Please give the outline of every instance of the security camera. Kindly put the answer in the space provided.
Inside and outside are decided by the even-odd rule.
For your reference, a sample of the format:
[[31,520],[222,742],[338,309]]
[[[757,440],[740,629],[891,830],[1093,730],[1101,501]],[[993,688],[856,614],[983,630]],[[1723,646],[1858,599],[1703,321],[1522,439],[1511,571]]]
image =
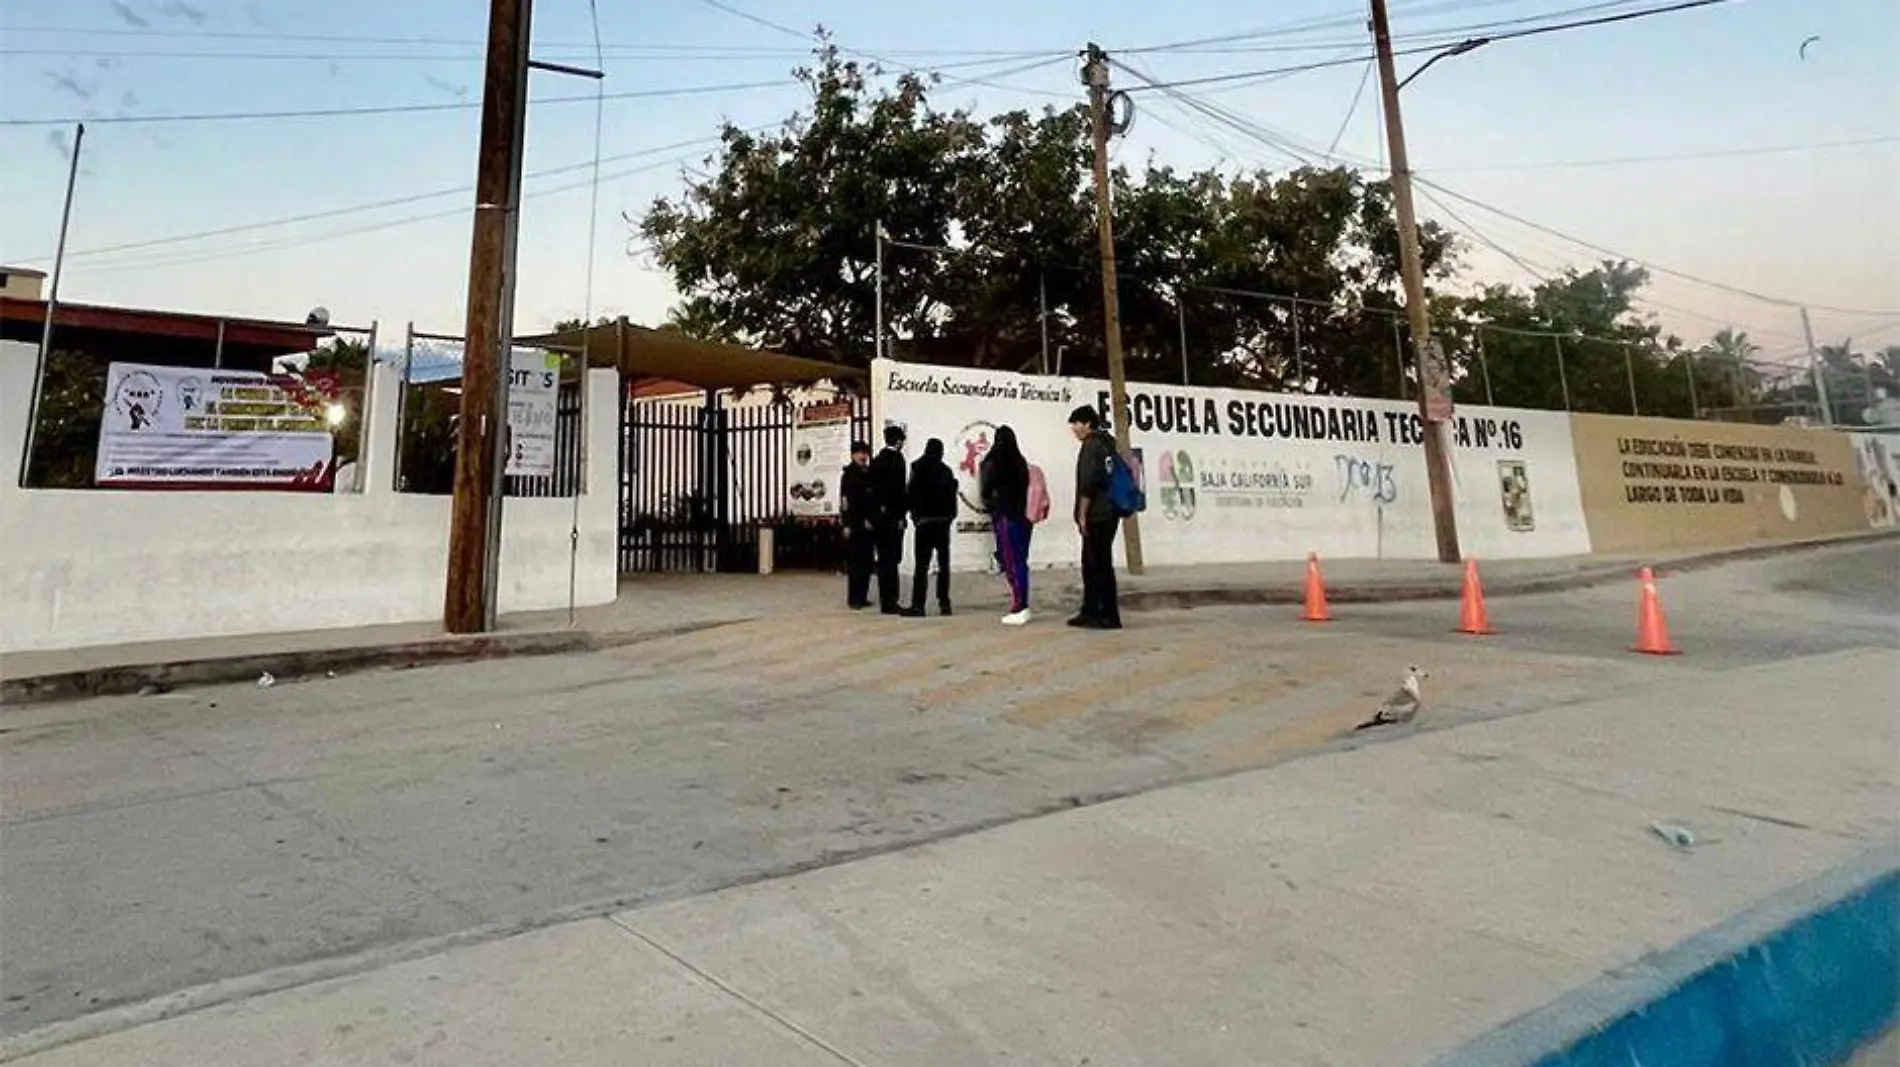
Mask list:
[[312,309],[306,317],[306,326],[316,328],[324,328],[330,325],[330,313],[327,308],[319,306]]

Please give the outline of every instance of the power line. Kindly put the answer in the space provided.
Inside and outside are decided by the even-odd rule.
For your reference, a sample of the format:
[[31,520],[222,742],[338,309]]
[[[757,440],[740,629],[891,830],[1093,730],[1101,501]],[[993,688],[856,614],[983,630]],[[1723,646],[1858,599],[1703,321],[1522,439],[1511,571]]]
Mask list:
[[[1674,4],[1565,22],[1535,26],[1507,32],[1489,35],[1490,43],[1620,23],[1736,2],[1738,0],[1680,0]],[[1354,58],[1321,61],[1272,69],[1230,73],[1183,79],[1152,85],[1149,89],[1180,88],[1250,81],[1264,77],[1300,73],[1357,64],[1373,57],[1362,54]],[[1394,55],[1412,55],[1440,51],[1442,44],[1427,44],[1394,51]]]
[[[460,111],[478,108],[480,101],[446,103],[389,105],[355,108],[151,115],[91,116],[32,119],[0,119],[0,126],[21,127],[65,126],[80,122],[88,124],[168,124],[201,122],[308,119]],[[615,101],[701,95],[786,87],[795,83],[784,77],[770,80],[628,91],[605,95],[606,100]],[[537,106],[596,102],[595,95],[550,97],[532,101]]]
[[1853,139],[1745,147],[1647,155],[1457,167],[1433,167],[1434,173],[1471,173],[1605,167],[1652,163],[1750,157],[1855,148],[1900,143],[1900,134]]
[[[312,212],[188,233],[67,252],[69,260],[187,243],[358,214],[474,192],[474,186],[458,186]],[[603,157],[600,163],[618,163],[686,149],[717,144],[722,137],[715,135]],[[530,172],[526,178],[537,179],[591,168],[594,161],[590,160]],[[775,128],[780,124],[775,122],[746,128],[743,132],[756,133]],[[51,256],[27,258],[22,263],[44,262]]]
[[1762,302],[1789,308],[1805,307],[1834,313],[1878,317],[1900,317],[1900,311],[1845,308],[1776,297],[1657,264],[1590,242],[1457,192],[1421,176],[1414,175],[1414,181],[1461,202],[1489,212],[1507,220],[1605,256],[1626,260],[1651,271]]

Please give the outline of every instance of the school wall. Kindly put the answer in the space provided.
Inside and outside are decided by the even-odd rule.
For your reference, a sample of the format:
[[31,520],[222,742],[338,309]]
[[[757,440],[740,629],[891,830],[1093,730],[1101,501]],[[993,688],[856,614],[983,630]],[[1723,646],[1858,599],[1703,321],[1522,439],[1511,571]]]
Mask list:
[[[0,343],[0,651],[46,650],[108,644],[438,620],[444,600],[449,499],[393,492],[394,432],[398,383],[391,367],[377,366],[365,444],[365,493],[336,494],[20,490],[17,478],[32,380],[33,347]],[[616,594],[618,381],[613,371],[592,371],[587,384],[585,491],[579,499],[580,539],[575,570],[577,603],[609,603]],[[569,598],[570,542],[575,500],[510,498],[505,504],[499,603],[502,612],[566,607]]]
[[[1159,565],[1299,559],[1314,550],[1333,558],[1436,558],[1417,407],[1411,403],[1136,384],[1131,389],[1133,443],[1143,463],[1149,503],[1141,525],[1146,561]],[[1074,503],[1076,445],[1067,428],[1067,414],[1080,403],[1106,408],[1107,382],[1092,379],[1048,378],[881,361],[873,367],[874,416],[907,427],[913,457],[929,437],[941,437],[964,489],[965,507],[957,526],[953,566],[980,569],[989,557],[988,525],[976,507],[975,463],[999,424],[1013,426],[1028,457],[1046,471],[1054,518],[1036,531],[1030,561],[1038,566],[1071,564],[1079,552],[1077,533],[1065,519]],[[1561,413],[1474,407],[1460,409],[1454,429],[1453,489],[1465,553],[1485,559],[1587,554],[1591,546],[1576,474],[1569,418]]]

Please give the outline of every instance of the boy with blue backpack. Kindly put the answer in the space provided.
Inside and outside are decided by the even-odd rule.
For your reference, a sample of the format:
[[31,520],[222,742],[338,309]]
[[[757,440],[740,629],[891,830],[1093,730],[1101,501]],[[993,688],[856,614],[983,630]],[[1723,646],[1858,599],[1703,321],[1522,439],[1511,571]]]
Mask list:
[[1067,623],[1074,627],[1099,630],[1117,630],[1122,628],[1112,550],[1122,519],[1143,509],[1138,480],[1106,430],[1095,407],[1077,407],[1069,417],[1070,430],[1079,443],[1075,518],[1082,541],[1081,567],[1084,593],[1080,611]]

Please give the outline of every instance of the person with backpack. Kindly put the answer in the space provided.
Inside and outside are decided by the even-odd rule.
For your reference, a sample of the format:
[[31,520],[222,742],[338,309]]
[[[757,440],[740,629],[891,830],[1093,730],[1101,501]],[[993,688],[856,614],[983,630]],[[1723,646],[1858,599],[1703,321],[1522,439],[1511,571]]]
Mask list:
[[940,613],[945,616],[953,615],[950,593],[950,543],[952,528],[958,512],[958,482],[955,474],[944,461],[945,446],[940,439],[931,438],[927,442],[922,456],[912,464],[907,497],[909,514],[915,524],[914,545],[914,567],[911,604],[902,614],[908,617],[924,617],[925,597],[932,559],[937,561],[937,597]]
[[1010,592],[1010,609],[1001,621],[1008,626],[1024,626],[1031,621],[1028,556],[1034,525],[1048,518],[1049,500],[1041,469],[1025,460],[1013,428],[1006,425],[996,428],[994,440],[979,466],[979,492],[985,508],[991,518],[998,558]]
[[1067,622],[1072,627],[1101,630],[1117,630],[1122,627],[1113,552],[1121,518],[1115,497],[1119,482],[1127,481],[1127,467],[1095,408],[1084,405],[1076,408],[1069,417],[1070,431],[1079,443],[1076,480],[1076,500],[1074,517],[1082,542],[1081,563],[1084,598],[1079,612]]

